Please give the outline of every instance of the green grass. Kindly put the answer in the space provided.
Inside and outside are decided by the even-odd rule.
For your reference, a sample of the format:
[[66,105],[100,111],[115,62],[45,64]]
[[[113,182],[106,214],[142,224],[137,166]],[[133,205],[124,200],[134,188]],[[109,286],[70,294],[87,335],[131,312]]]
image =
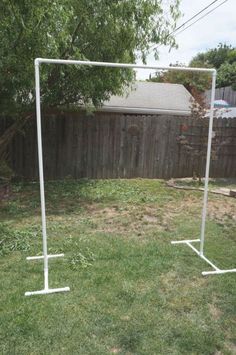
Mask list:
[[[25,256],[41,254],[41,239],[39,185],[34,183],[14,184],[11,198],[1,204],[0,244],[1,314],[0,353],[5,354],[152,354],[204,354],[236,354],[236,274],[202,277],[201,271],[212,269],[186,246],[171,246],[170,241],[174,239],[195,238],[199,237],[202,196],[202,192],[177,190],[166,187],[163,181],[138,179],[134,180],[120,180],[47,182],[46,195],[48,223],[48,244],[50,253],[65,252],[65,259],[50,260],[50,287],[70,286],[71,292],[44,296],[25,297],[24,292],[43,288],[43,266],[41,261],[27,262]],[[235,216],[236,200],[211,194],[206,236],[206,255],[221,267],[235,267],[236,239]]]

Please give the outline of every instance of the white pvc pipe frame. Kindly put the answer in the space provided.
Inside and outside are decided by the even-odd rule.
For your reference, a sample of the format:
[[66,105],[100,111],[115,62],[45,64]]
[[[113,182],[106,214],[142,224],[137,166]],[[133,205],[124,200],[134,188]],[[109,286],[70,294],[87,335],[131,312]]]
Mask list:
[[[42,228],[43,244],[43,256],[38,256],[28,257],[27,260],[37,260],[43,259],[44,263],[44,289],[38,291],[28,292],[25,293],[26,296],[38,294],[45,294],[69,291],[70,287],[58,288],[54,289],[49,287],[48,274],[48,258],[64,257],[64,254],[48,255],[47,246],[47,236],[46,221],[45,200],[44,181],[43,162],[42,141],[41,120],[40,84],[40,72],[39,68],[40,64],[54,64],[77,65],[96,66],[105,67],[120,68],[143,69],[161,70],[182,71],[205,73],[210,73],[212,76],[212,84],[211,99],[209,125],[208,140],[205,179],[205,183],[202,214],[201,233],[200,239],[194,240],[173,241],[172,244],[182,243],[186,244],[194,250],[197,254],[211,265],[216,270],[208,272],[202,272],[203,275],[216,273],[236,272],[236,269],[226,270],[220,270],[203,255],[204,248],[206,216],[207,210],[209,173],[210,165],[211,149],[213,122],[213,113],[215,93],[216,73],[216,69],[198,68],[180,67],[144,65],[117,63],[102,62],[88,61],[72,60],[56,59],[36,58],[34,63],[35,65],[35,79],[36,101],[37,133],[38,150],[39,172],[40,187],[41,207]],[[192,246],[191,242],[200,242],[200,252]]]

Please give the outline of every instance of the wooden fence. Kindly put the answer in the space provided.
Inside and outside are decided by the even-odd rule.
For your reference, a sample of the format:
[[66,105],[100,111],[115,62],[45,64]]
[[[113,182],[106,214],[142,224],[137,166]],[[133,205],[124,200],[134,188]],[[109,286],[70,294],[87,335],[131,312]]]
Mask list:
[[[187,146],[194,152],[202,142],[206,142],[208,133],[207,127],[188,117],[157,115],[141,115],[100,112],[89,116],[84,113],[70,113],[48,116],[44,115],[42,122],[43,134],[44,170],[46,179],[61,179],[66,177],[81,178],[132,178],[136,177],[155,178],[187,177],[192,175],[198,163],[198,156],[189,153],[184,142],[188,141]],[[213,142],[213,148],[217,153],[217,159],[211,162],[211,177],[236,177],[236,119],[215,119],[214,128],[216,138]],[[37,140],[35,119],[28,125],[24,134],[17,135],[9,148],[9,161],[17,176],[31,180],[38,180]],[[6,128],[7,121],[0,120],[0,132]],[[204,170],[206,148],[201,161],[201,169]]]
[[[230,105],[235,107],[236,105],[236,91],[232,90],[232,89],[229,85],[229,87],[216,88],[215,97],[216,100],[220,100],[221,99],[227,101]],[[210,103],[211,91],[212,90],[207,90],[205,93],[206,100],[208,104]]]

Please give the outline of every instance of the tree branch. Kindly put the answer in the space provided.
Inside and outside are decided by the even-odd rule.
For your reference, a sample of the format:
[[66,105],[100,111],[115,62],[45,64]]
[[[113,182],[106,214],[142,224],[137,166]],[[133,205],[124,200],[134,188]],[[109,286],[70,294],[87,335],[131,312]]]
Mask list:
[[33,113],[29,113],[31,114],[28,114],[24,117],[23,118],[18,120],[5,130],[5,132],[1,135],[0,140],[0,160],[4,160],[6,157],[7,152],[7,148],[9,144],[19,130],[23,128],[30,118],[32,118],[34,114]]
[[[78,32],[79,29],[82,24],[82,20],[80,21],[79,21],[75,28],[73,32],[71,41],[67,48],[66,47],[62,53],[61,52],[60,58],[64,59],[68,59],[68,57],[73,53],[71,53],[73,48],[72,47],[76,39]],[[59,66],[55,66],[49,75],[47,84],[49,87],[53,84],[55,80],[59,70]]]

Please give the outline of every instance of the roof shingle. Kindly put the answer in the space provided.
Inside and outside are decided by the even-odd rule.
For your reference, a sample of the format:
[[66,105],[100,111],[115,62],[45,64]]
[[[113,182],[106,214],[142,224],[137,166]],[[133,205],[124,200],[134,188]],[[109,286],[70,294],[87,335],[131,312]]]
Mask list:
[[179,84],[160,83],[148,82],[137,82],[133,85],[131,90],[123,96],[112,96],[110,100],[105,102],[101,110],[104,111],[123,112],[142,113],[157,113],[155,114],[166,113],[176,115],[189,115],[191,110],[191,101],[190,103],[191,94],[187,91],[183,85]]

